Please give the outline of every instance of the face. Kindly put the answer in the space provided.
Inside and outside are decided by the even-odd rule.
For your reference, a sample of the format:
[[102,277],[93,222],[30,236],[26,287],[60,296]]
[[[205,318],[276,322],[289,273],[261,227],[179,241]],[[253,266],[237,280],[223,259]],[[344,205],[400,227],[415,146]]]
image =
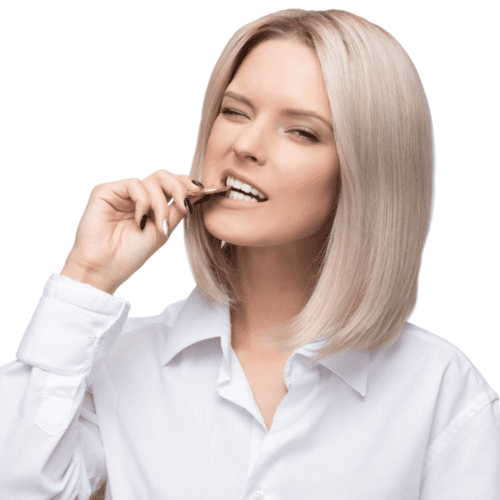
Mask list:
[[314,51],[296,41],[272,40],[259,44],[246,57],[225,92],[220,113],[215,121],[210,134],[204,163],[203,184],[208,187],[225,183],[228,177],[236,179],[236,189],[254,188],[264,195],[266,201],[254,202],[215,195],[204,207],[204,220],[207,230],[215,237],[238,246],[271,246],[289,244],[313,235],[331,221],[335,204],[339,169],[339,162],[331,124],[331,112],[319,61]]

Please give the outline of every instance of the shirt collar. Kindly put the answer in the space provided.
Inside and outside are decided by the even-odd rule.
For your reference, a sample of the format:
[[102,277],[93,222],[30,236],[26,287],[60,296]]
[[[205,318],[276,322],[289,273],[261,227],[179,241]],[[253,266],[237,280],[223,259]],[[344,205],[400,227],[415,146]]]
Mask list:
[[[230,321],[229,306],[219,304],[206,298],[196,287],[185,302],[169,332],[162,360],[163,367],[169,363],[179,352],[196,343],[220,336],[223,348],[230,346]],[[339,376],[362,396],[366,395],[367,376],[370,354],[364,350],[352,350],[341,353],[335,354],[318,362]],[[294,353],[299,353],[309,358],[327,341],[323,340],[300,347]]]

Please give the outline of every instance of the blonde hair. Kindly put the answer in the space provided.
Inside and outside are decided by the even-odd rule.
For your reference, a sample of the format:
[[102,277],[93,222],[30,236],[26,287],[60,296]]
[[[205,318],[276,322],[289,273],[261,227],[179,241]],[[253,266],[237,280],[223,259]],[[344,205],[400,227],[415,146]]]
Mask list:
[[[360,17],[341,10],[313,11],[290,9],[262,17],[238,30],[226,46],[213,71],[206,93],[197,145],[190,175],[201,180],[205,153],[211,128],[220,110],[222,96],[243,59],[253,47],[267,39],[292,38],[312,48],[320,61],[331,109],[334,135],[340,163],[340,190],[332,227],[326,246],[323,250],[315,288],[308,302],[298,315],[285,325],[277,325],[268,342],[276,349],[289,352],[309,343],[324,340],[313,360],[317,361],[346,350],[365,349],[371,354],[396,341],[417,300],[418,278],[423,249],[429,228],[432,209],[433,172],[433,138],[431,117],[423,87],[415,67],[401,45],[386,31]],[[235,304],[234,245],[228,244],[221,250],[220,241],[209,233],[203,224],[203,204],[195,206],[194,214],[184,220],[186,247],[191,268],[199,290],[210,299],[231,306]]]

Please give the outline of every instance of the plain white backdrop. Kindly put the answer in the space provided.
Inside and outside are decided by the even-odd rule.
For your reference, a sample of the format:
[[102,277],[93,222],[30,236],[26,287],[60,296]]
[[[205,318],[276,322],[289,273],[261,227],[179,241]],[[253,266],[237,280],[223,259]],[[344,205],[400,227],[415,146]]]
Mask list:
[[[350,11],[386,29],[401,43],[417,67],[429,101],[434,125],[436,155],[434,212],[420,274],[418,303],[409,321],[449,340],[466,354],[498,393],[500,389],[500,330],[498,319],[500,298],[499,175],[499,103],[498,40],[493,1],[480,0],[467,4],[422,0],[418,2],[355,0],[313,0],[249,2],[219,1],[204,2],[94,1],[79,2],[10,0],[0,4],[0,70],[1,260],[2,264],[0,366],[12,360],[51,272],[61,272],[92,189],[96,184],[133,177],[144,178],[160,168],[188,175],[195,147],[204,92],[214,65],[231,35],[243,25],[263,15],[290,7],[320,10],[335,8]],[[186,298],[195,286],[186,256],[181,223],[166,244],[114,294],[131,302],[131,316],[157,315],[170,303]]]

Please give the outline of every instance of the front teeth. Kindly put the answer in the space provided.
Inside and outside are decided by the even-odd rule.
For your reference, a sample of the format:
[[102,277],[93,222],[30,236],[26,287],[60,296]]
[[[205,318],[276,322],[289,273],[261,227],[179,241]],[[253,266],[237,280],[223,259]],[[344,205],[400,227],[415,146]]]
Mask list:
[[257,203],[257,200],[247,195],[244,195],[241,193],[230,190],[228,193],[227,197],[230,198],[238,200],[248,201]]
[[[249,185],[233,178],[233,177],[229,176],[226,181],[226,185],[228,185],[254,195],[259,197],[262,200],[266,199],[265,195],[256,189]],[[228,196],[236,199],[242,199],[248,201],[256,201],[255,199],[249,196],[246,196],[241,193],[236,193],[231,190]],[[242,197],[238,198],[230,195],[239,195]]]

